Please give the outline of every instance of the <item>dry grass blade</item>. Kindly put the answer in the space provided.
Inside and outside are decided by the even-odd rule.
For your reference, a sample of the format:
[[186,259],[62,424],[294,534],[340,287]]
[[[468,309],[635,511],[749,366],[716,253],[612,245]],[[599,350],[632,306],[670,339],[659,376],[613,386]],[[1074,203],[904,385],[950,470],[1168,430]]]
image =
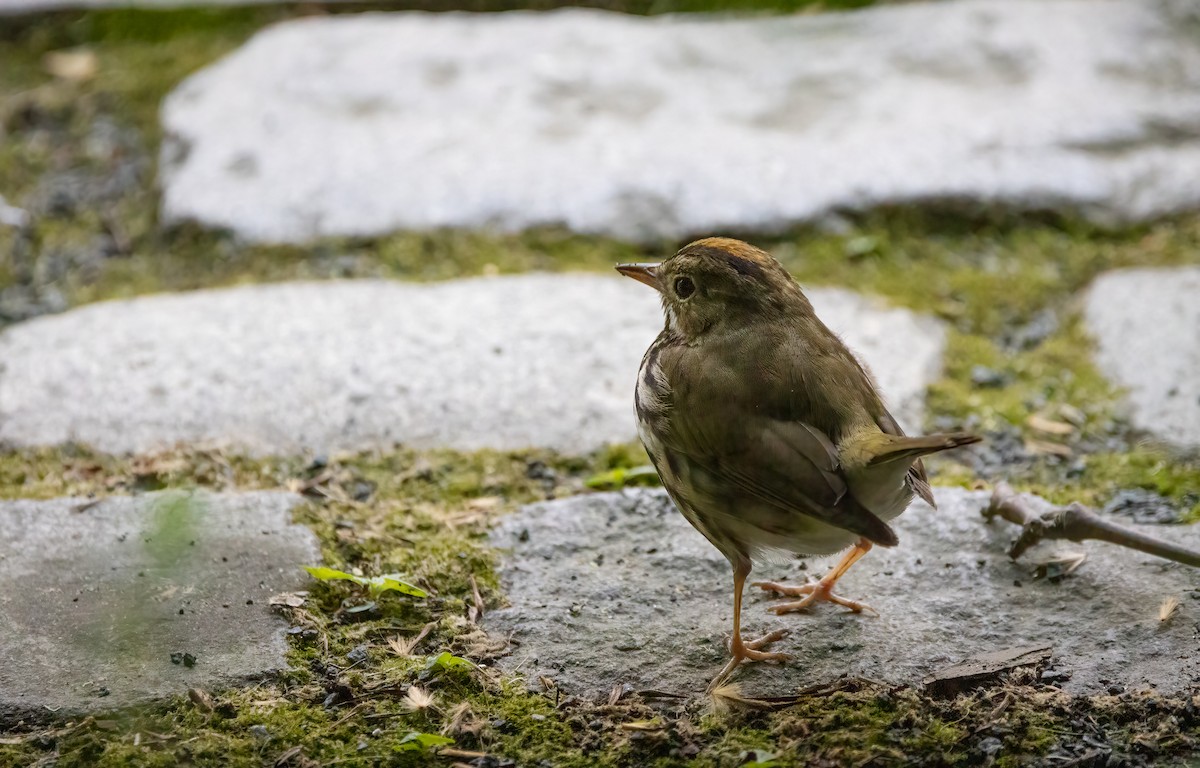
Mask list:
[[715,708],[719,711],[775,711],[784,709],[793,705],[804,698],[804,694],[790,696],[753,698],[744,695],[739,684],[732,683],[716,687],[710,694]]
[[468,608],[468,619],[471,624],[476,624],[483,618],[484,612],[484,603],[474,574],[473,573],[467,578],[472,589],[473,599],[473,605]]
[[1045,440],[1033,439],[1026,439],[1024,446],[1026,451],[1033,454],[1045,454],[1068,458],[1074,455],[1072,448],[1066,445]]
[[404,658],[412,656],[416,647],[432,630],[436,626],[436,622],[430,622],[423,626],[421,630],[414,636],[407,638],[397,636],[386,640],[386,644],[393,653],[398,656]]
[[[469,759],[474,761],[485,760],[489,757],[488,753],[477,751],[449,747],[445,747],[437,751],[439,755],[445,757]],[[456,765],[461,765],[461,763],[456,763]]]
[[638,721],[622,723],[619,726],[620,729],[628,731],[647,732],[655,732],[664,730],[666,725],[660,720],[654,719],[652,720]]

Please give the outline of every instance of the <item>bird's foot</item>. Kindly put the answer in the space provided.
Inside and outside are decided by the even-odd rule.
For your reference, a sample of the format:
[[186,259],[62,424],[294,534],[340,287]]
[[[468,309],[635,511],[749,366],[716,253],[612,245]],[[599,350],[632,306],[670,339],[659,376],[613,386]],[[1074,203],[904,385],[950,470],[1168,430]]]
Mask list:
[[777,629],[753,641],[744,642],[736,634],[730,645],[731,658],[709,685],[706,692],[710,694],[724,683],[743,661],[777,661],[782,662],[787,660],[791,657],[786,653],[765,651],[761,649],[787,636],[787,630]]
[[755,640],[748,642],[732,642],[730,651],[735,658],[740,656],[743,660],[754,661],[785,661],[790,658],[788,654],[779,652],[767,652],[759,650],[786,637],[787,630],[777,629]]
[[799,600],[791,601],[770,606],[768,609],[778,615],[804,610],[817,602],[825,601],[846,607],[856,613],[867,611],[879,617],[878,611],[863,602],[845,598],[833,593],[833,584],[819,581],[801,585],[787,585],[774,582],[759,581],[751,584],[764,590],[786,596],[804,596]]

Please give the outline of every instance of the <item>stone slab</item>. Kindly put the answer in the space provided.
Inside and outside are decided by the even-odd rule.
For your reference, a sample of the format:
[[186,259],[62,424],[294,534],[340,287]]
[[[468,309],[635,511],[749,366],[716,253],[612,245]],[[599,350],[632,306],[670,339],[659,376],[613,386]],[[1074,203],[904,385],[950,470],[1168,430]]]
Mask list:
[[[26,446],[80,442],[113,452],[156,450],[179,442],[219,444],[262,455],[393,446],[518,449],[538,445],[577,453],[637,438],[632,399],[639,360],[662,326],[660,306],[650,290],[618,276],[533,274],[421,284],[369,280],[252,286],[102,303],[16,325],[0,333],[0,442]],[[944,334],[938,322],[840,290],[820,289],[809,292],[817,311],[872,367],[902,422],[919,424],[924,388],[940,369]]]
[[947,203],[1058,211],[1107,223],[1135,221],[1200,205],[1200,144],[1194,140],[1200,113],[1200,44],[1192,2],[1129,0],[962,0],[879,7],[855,12],[755,18],[693,15],[638,17],[588,10],[491,14],[373,14],[294,20],[264,30],[236,52],[183,82],[163,103],[162,208],[166,220],[194,220],[260,241],[306,241],[316,237],[444,227],[482,227],[513,231],[547,224],[645,242],[721,231],[770,231],[885,204]]
[[[990,494],[938,488],[939,511],[918,503],[894,523],[901,541],[895,549],[876,548],[841,579],[841,594],[869,602],[882,616],[856,615],[827,603],[808,613],[778,617],[765,611],[771,600],[759,590],[748,588],[743,618],[748,638],[779,627],[792,633],[774,648],[795,654],[788,665],[751,664],[737,673],[749,693],[780,694],[847,675],[917,685],[928,674],[977,654],[1025,646],[1053,645],[1056,668],[1069,670],[1071,679],[1054,683],[1079,694],[1104,692],[1111,686],[1175,691],[1200,686],[1200,659],[1195,632],[1200,616],[1200,572],[1100,542],[1043,544],[1015,564],[1004,553],[1017,528],[1002,521],[986,524],[979,515]],[[568,693],[605,697],[615,684],[698,695],[723,664],[732,624],[732,579],[729,563],[680,516],[660,489],[584,496],[529,506],[499,523],[490,540],[511,553],[502,559],[501,578],[511,606],[488,615],[488,632],[512,636],[517,644],[502,665],[530,676],[547,675]],[[1031,564],[1049,551],[1086,551],[1088,559],[1074,574],[1058,583],[1031,580]],[[823,575],[833,559],[809,559],[801,571],[795,562],[757,567],[752,577],[802,582]],[[1200,526],[1142,527],[1200,549]],[[1168,595],[1183,601],[1172,621],[1160,624],[1157,609]]]
[[[319,562],[320,550],[312,532],[290,522],[290,511],[300,497],[278,492],[231,493],[165,492],[132,497],[111,497],[96,501],[80,498],[0,502],[0,661],[0,722],[21,717],[120,707],[187,692],[190,687],[214,688],[260,677],[285,668],[286,622],[274,615],[267,602],[274,593],[303,588],[309,579],[301,567]],[[192,654],[194,666],[173,662],[172,654]]]
[[[213,7],[241,5],[245,6],[279,4],[295,4],[295,0],[0,0],[0,16],[42,12],[48,12],[83,9],[125,9],[132,8],[141,9],[170,10],[180,8]],[[324,4],[343,2],[350,2],[354,0],[322,0]]]
[[1133,424],[1183,448],[1200,448],[1200,266],[1174,268],[1117,270],[1100,276],[1088,292],[1085,309],[1087,328],[1097,342],[1097,362],[1106,375],[1127,390]]

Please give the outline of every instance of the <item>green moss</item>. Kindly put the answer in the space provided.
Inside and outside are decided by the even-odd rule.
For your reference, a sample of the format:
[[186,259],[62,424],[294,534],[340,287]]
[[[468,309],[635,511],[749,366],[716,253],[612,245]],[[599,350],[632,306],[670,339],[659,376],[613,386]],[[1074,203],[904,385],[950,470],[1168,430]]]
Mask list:
[[[186,450],[149,457],[113,457],[73,447],[0,454],[0,497],[123,492],[151,488],[291,488],[311,497],[295,514],[318,534],[327,562],[372,573],[399,571],[432,593],[427,600],[391,595],[378,599],[378,610],[357,617],[343,609],[364,599],[352,584],[314,584],[306,604],[292,612],[291,622],[304,631],[292,637],[291,671],[255,687],[209,692],[212,707],[181,698],[143,709],[103,713],[92,718],[13,728],[0,736],[0,764],[29,764],[52,757],[62,766],[263,765],[282,758],[351,765],[427,765],[430,758],[422,753],[398,752],[408,732],[444,733],[455,739],[454,748],[512,758],[527,766],[546,759],[558,766],[735,766],[750,752],[775,755],[779,766],[921,759],[948,765],[974,765],[973,746],[982,732],[995,732],[1010,766],[1042,755],[1087,717],[1101,737],[1126,743],[1163,722],[1163,712],[1180,710],[1169,722],[1184,722],[1183,702],[1167,699],[1117,717],[1096,700],[1073,699],[1046,687],[1011,692],[1004,685],[952,700],[933,700],[907,689],[893,690],[852,682],[833,692],[812,692],[781,713],[704,714],[702,705],[656,709],[634,698],[610,706],[528,691],[522,683],[483,668],[437,671],[428,660],[444,650],[487,664],[501,648],[469,621],[477,588],[487,610],[502,602],[485,536],[489,519],[522,502],[579,492],[585,478],[600,470],[639,462],[642,456],[630,446],[617,446],[579,459],[542,452],[389,451],[349,454],[322,460],[238,457],[212,451]],[[1103,473],[1158,474],[1162,492],[1187,487],[1188,479],[1146,457],[1117,468],[1097,467]],[[412,708],[411,685],[433,697],[429,706]],[[1171,754],[1191,747],[1182,730],[1169,741]],[[409,656],[398,641],[417,635],[429,630]],[[346,655],[364,651],[364,658],[352,663]]]
[[[1092,345],[1077,316],[1064,319],[1064,327],[1030,350],[1005,350],[995,341],[985,336],[953,332],[948,336],[943,379],[931,385],[927,405],[932,414],[951,418],[974,428],[990,432],[1014,425],[1032,435],[1027,422],[1033,415],[1069,405],[1075,422],[1075,439],[1107,435],[1116,428],[1111,409],[1119,393],[1099,372],[1092,361]],[[973,373],[979,367],[986,368],[1002,381],[998,386],[982,387],[973,381]]]
[[775,241],[755,239],[771,250],[803,284],[848,286],[887,297],[904,306],[938,315],[962,332],[997,339],[1006,337],[1046,308],[1067,309],[1076,294],[1102,271],[1129,266],[1152,266],[1200,263],[1200,218],[1187,218],[1119,231],[1107,230],[1071,220],[1044,222],[1018,215],[994,220],[977,221],[921,209],[880,212],[866,216],[845,235],[835,237],[810,231]]
[[197,232],[189,226],[172,235],[172,240],[160,249],[136,251],[84,279],[65,278],[65,287],[74,304],[150,293],[289,280],[380,277],[413,280],[436,280],[468,276],[576,269],[607,271],[616,263],[641,257],[637,248],[616,241],[552,231],[543,231],[514,235],[444,231],[428,233],[403,233],[367,241],[331,240],[310,247],[238,245],[221,235]]
[[1077,501],[1094,506],[1102,506],[1120,489],[1138,488],[1153,491],[1174,502],[1182,510],[1185,521],[1200,522],[1200,459],[1180,457],[1167,450],[1149,445],[1136,445],[1127,451],[1094,453],[1082,457],[1078,469],[1065,479],[1060,479],[1057,474],[1045,471],[1030,473],[1021,483],[1030,490],[1058,503]]

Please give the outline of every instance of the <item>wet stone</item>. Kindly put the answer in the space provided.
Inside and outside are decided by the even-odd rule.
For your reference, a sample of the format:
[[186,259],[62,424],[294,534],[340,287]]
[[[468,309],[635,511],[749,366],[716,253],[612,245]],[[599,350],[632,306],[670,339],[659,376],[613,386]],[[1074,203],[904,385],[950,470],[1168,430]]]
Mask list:
[[[895,549],[875,548],[842,578],[840,594],[867,602],[882,614],[878,618],[825,604],[807,612],[776,617],[766,611],[773,599],[748,586],[743,619],[747,639],[780,627],[791,634],[772,648],[794,654],[790,664],[749,664],[736,674],[751,693],[780,694],[847,675],[917,686],[928,675],[975,656],[1025,647],[1052,646],[1055,684],[1075,693],[1103,693],[1109,685],[1173,692],[1200,684],[1200,659],[1195,652],[1196,603],[1185,599],[1195,590],[1195,570],[1101,542],[1041,544],[1014,564],[1005,553],[1018,529],[1002,521],[986,523],[979,514],[990,494],[939,487],[937,511],[918,503],[894,523],[901,542]],[[723,664],[732,627],[732,581],[729,563],[676,512],[662,490],[631,490],[531,505],[498,524],[491,541],[506,551],[500,575],[511,606],[488,615],[488,631],[516,640],[502,666],[525,673],[533,683],[544,674],[571,694],[605,697],[615,684],[698,695]],[[810,559],[757,567],[751,577],[797,583],[822,575],[834,558]],[[1083,551],[1089,556],[1078,570],[1054,583],[1032,578],[1035,566],[1057,554]],[[1200,550],[1200,526],[1171,527],[1171,539]],[[1159,622],[1159,604],[1172,595],[1185,602],[1169,622]],[[1162,537],[1163,526],[1141,528]]]
[[1099,277],[1087,293],[1085,312],[1087,328],[1097,342],[1097,361],[1102,371],[1126,391],[1133,425],[1182,448],[1200,449],[1200,299],[1200,266],[1172,268],[1115,270]]
[[[416,284],[372,280],[251,286],[102,303],[12,326],[0,334],[0,441],[23,446],[79,442],[110,452],[151,451],[181,442],[214,444],[259,454],[314,453],[390,446],[516,449],[539,446],[580,453],[637,437],[632,393],[641,356],[662,327],[661,308],[652,291],[620,276],[530,275]],[[940,373],[944,331],[938,322],[843,290],[821,289],[809,292],[818,313],[872,368],[898,419],[909,425],[919,423],[925,387]]]
[[474,227],[514,230],[549,225],[649,242],[729,229],[781,231],[799,222],[836,223],[843,212],[917,203],[978,211],[980,204],[1123,223],[1200,206],[1200,149],[1190,140],[1200,71],[1200,45],[1190,1],[967,0],[887,5],[853,12],[746,18],[689,14],[643,17],[578,9],[497,14],[367,14],[291,21],[266,29],[233,54],[184,81],[163,103],[163,217],[227,228],[253,240],[300,242],[323,236],[370,235],[403,229]]
[[270,610],[271,595],[302,588],[309,581],[301,567],[319,562],[320,549],[310,530],[290,522],[291,510],[300,497],[280,492],[224,493],[162,492],[133,497],[0,502],[0,649],[0,720],[119,707],[255,679],[286,668],[286,622]]

